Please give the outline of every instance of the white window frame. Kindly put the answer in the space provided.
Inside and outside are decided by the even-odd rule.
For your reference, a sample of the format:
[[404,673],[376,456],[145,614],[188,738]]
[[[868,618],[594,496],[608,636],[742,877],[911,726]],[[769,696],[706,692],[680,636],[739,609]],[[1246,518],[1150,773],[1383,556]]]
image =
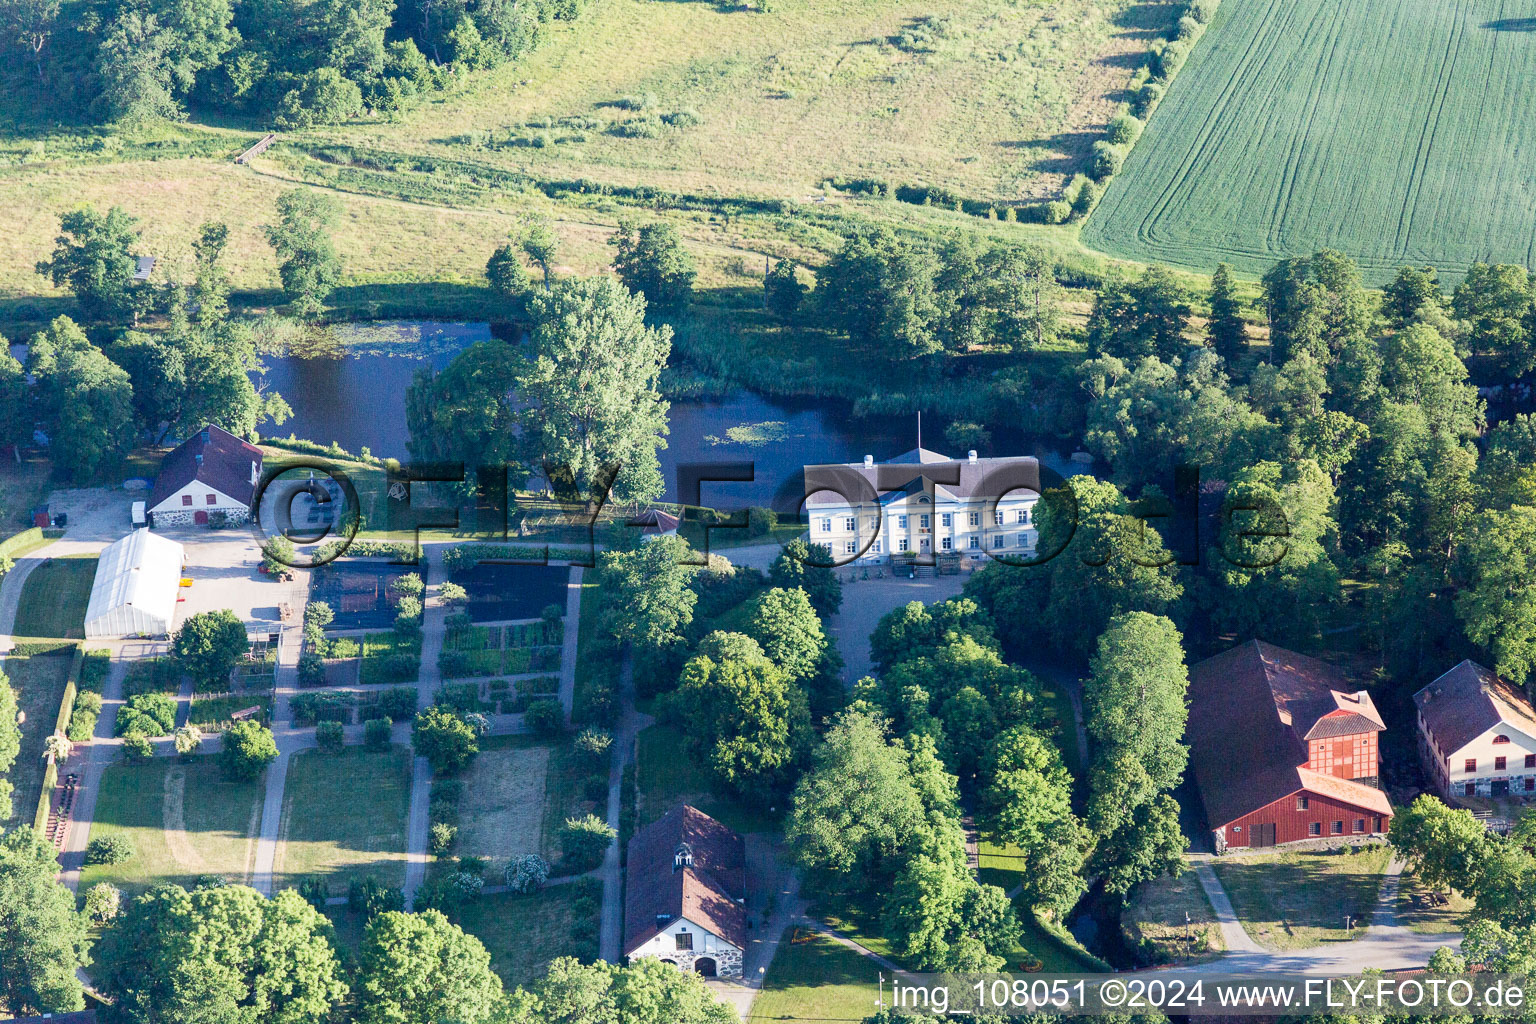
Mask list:
[[953,513],[941,513],[941,525],[945,527],[953,527]]
[[976,535],[970,535],[968,539],[968,548],[972,550],[976,550],[980,548],[980,538]]

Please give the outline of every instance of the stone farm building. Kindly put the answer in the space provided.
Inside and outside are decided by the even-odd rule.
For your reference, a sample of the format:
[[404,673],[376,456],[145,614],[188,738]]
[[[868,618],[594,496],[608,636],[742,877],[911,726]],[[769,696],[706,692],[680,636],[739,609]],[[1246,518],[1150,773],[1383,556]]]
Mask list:
[[209,425],[168,454],[161,465],[147,505],[152,526],[159,527],[209,523],[210,514],[221,513],[230,525],[248,521],[264,455],[261,450],[217,426]]
[[708,976],[740,977],[746,940],[745,883],[745,846],[741,837],[713,818],[691,806],[682,805],[636,833],[628,844],[625,906],[624,953],[631,958],[647,956]]
[[1441,794],[1448,797],[1536,796],[1536,711],[1523,693],[1481,665],[1466,659],[1415,694],[1419,749],[1424,766]]
[[1379,766],[1378,735],[1385,726],[1368,693],[1351,686],[1341,671],[1324,662],[1255,640],[1191,666],[1187,736],[1191,764],[1218,854],[1232,848],[1264,847],[1299,841],[1384,834],[1393,815],[1387,796],[1378,788]]
[[980,458],[974,450],[961,460],[919,447],[880,464],[867,455],[862,463],[805,466],[806,509],[812,542],[828,545],[836,561],[880,562],[909,553],[930,558],[943,553],[978,558],[985,554],[1032,558],[1037,540],[1032,513],[1041,489],[1039,461],[1031,456]]

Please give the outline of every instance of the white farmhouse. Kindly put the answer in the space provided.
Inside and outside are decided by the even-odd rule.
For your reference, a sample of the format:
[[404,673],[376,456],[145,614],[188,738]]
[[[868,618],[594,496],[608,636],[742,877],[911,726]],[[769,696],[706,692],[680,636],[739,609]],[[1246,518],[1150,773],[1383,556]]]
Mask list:
[[919,447],[881,464],[866,455],[862,464],[806,466],[805,473],[810,542],[827,545],[837,562],[878,562],[915,555],[933,557],[947,552],[970,558],[1007,556],[1026,559],[1034,557],[1037,536],[1033,514],[1041,489],[1039,461],[1033,457],[980,458],[973,449],[961,460]]
[[1488,669],[1466,659],[1416,693],[1419,750],[1425,767],[1441,794],[1448,797],[1469,796],[1498,797],[1509,795],[1536,798],[1536,711],[1523,693]]
[[170,633],[175,615],[184,560],[183,545],[143,530],[136,530],[101,550],[83,627],[86,639],[116,638],[130,636],[159,637]]
[[746,940],[745,883],[745,852],[743,839],[715,819],[689,805],[675,808],[633,836],[628,844],[625,906],[624,951],[629,958],[650,957],[705,976],[740,977]]
[[208,425],[166,456],[162,463],[148,502],[151,524],[156,527],[209,523],[210,514],[221,513],[228,523],[239,524],[248,520],[263,461],[261,450],[217,426]]

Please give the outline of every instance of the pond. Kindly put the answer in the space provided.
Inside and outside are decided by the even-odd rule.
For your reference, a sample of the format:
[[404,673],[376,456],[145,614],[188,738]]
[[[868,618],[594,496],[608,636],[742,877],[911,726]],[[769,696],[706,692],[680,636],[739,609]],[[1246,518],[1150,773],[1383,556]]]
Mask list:
[[437,371],[446,366],[460,349],[492,337],[490,324],[476,323],[395,321],[367,324],[340,324],[327,327],[321,336],[310,339],[302,353],[264,358],[266,387],[284,396],[294,414],[279,427],[267,426],[272,436],[292,436],[322,444],[336,443],[349,452],[358,453],[365,447],[379,457],[406,458],[409,435],[405,414],[407,391],[417,370],[429,366]]
[[[918,416],[853,417],[842,399],[774,399],[744,390],[721,399],[676,401],[671,405],[668,447],[658,454],[670,501],[677,500],[678,467],[693,463],[753,462],[753,482],[703,484],[702,502],[727,507],[767,505],[793,512],[803,489],[800,467],[808,463],[860,462],[866,454],[882,461],[918,446]],[[265,358],[267,387],[283,395],[295,412],[292,418],[270,432],[275,436],[294,436],[322,444],[334,442],[353,454],[366,447],[377,457],[407,458],[406,394],[417,368],[442,369],[460,348],[492,337],[489,324],[399,322],[335,326],[319,352]],[[1079,471],[1063,449],[994,425],[989,455],[1034,454],[1047,467],[1065,476]],[[932,416],[923,418],[924,446],[958,458],[966,455],[944,442],[945,420]]]

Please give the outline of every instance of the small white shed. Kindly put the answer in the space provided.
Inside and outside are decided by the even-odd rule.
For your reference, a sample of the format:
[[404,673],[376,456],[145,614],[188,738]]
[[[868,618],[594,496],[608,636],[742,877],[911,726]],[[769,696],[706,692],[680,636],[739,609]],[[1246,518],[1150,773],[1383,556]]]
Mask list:
[[135,531],[108,546],[101,552],[85,618],[86,639],[100,639],[130,636],[157,636],[170,633],[175,615],[184,558],[182,545],[146,530]]

